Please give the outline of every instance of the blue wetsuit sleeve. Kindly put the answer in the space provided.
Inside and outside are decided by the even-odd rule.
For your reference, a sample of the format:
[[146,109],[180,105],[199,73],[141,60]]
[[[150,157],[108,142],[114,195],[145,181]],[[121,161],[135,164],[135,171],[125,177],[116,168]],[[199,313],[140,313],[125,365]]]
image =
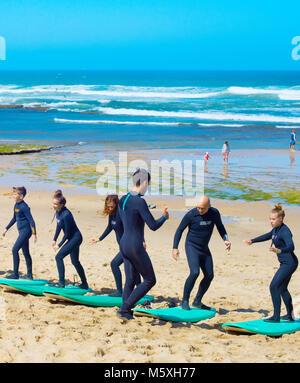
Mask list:
[[292,238],[292,232],[291,234],[290,230],[285,230],[285,231],[282,236],[283,240],[286,246],[280,249],[282,253],[290,253],[294,251],[294,244]]
[[6,228],[6,230],[10,230],[8,229],[14,225],[16,221],[16,218],[15,211],[13,217],[9,223]]
[[22,207],[22,211],[24,214],[26,218],[29,222],[32,232],[33,235],[36,235],[36,228],[35,223],[33,219],[32,215],[30,211],[30,208],[26,205]]
[[58,237],[60,233],[62,228],[61,223],[62,222],[58,222],[57,225],[55,234],[53,239],[56,243]]
[[254,243],[266,241],[272,239],[272,234],[273,230],[268,233],[264,234],[253,239],[251,239],[251,242]]
[[108,224],[108,225],[104,232],[103,233],[99,238],[99,241],[102,241],[113,229],[112,224],[111,226],[110,218]]
[[148,226],[151,230],[155,231],[161,227],[166,220],[166,218],[164,215],[158,219],[156,220],[155,220],[150,211],[145,200],[143,199],[142,198],[139,207],[139,213],[144,221]]
[[183,232],[190,223],[191,221],[190,215],[188,212],[183,218],[181,221],[181,222],[176,231],[173,242],[173,249],[178,249],[178,246]]
[[226,241],[228,240],[228,236],[225,228],[222,222],[221,216],[218,210],[217,213],[215,223],[218,231],[221,237],[224,241]]
[[70,232],[71,222],[72,218],[70,214],[66,213],[68,214],[64,214],[63,218],[62,218],[64,222],[64,235],[61,241],[58,245],[60,247],[64,244],[66,240],[70,238]]

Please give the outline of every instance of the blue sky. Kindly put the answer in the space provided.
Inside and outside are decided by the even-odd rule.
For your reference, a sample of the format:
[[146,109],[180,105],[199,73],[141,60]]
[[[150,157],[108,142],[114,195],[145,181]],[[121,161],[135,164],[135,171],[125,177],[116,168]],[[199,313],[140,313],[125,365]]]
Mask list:
[[185,70],[189,69],[220,70],[300,70],[300,60],[296,61],[290,56],[293,48],[291,43],[293,36],[300,36],[300,1],[258,0],[247,1],[237,0],[209,0],[69,0],[0,0],[0,35],[6,39],[6,61],[0,61],[0,69],[122,69],[127,70],[164,69]]

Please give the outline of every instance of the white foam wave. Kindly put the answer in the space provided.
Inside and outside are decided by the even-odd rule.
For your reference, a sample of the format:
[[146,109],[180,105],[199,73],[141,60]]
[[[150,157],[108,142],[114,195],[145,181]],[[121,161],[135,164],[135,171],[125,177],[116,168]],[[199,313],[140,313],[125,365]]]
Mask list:
[[106,107],[100,107],[96,109],[104,114],[111,115],[124,115],[141,116],[164,117],[182,118],[199,119],[209,120],[226,121],[242,121],[265,122],[279,122],[296,123],[300,123],[300,117],[290,117],[278,116],[263,114],[256,114],[252,115],[248,114],[217,112],[175,112],[163,111],[149,110],[129,109],[123,108],[117,109]]
[[[79,120],[54,118],[54,121],[60,123],[64,123],[87,124],[105,124],[128,125],[147,125],[170,126],[216,126],[219,124],[210,124],[190,122],[173,122],[141,121],[125,121],[103,120]],[[222,126],[233,127],[240,127],[244,125],[240,124],[221,124]]]
[[278,97],[279,99],[284,100],[300,100],[300,89],[287,88],[285,89],[264,88],[242,87],[237,87],[231,86],[233,87],[229,87],[227,91],[232,94],[237,95],[273,95]]

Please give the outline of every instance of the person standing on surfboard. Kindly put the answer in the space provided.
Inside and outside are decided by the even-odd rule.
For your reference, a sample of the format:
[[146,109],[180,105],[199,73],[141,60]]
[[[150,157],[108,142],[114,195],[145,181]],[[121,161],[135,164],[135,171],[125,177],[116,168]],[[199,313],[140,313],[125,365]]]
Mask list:
[[6,278],[13,279],[19,279],[19,264],[20,260],[19,255],[19,250],[22,249],[23,254],[25,258],[27,269],[27,274],[21,278],[33,280],[32,271],[32,261],[29,249],[29,240],[32,235],[35,243],[37,240],[35,223],[31,214],[29,207],[24,200],[27,192],[25,187],[13,187],[13,198],[15,199],[14,214],[12,219],[5,229],[2,234],[4,237],[11,226],[12,227],[17,221],[17,226],[19,235],[12,249],[13,257],[13,273]]
[[197,206],[185,214],[176,232],[174,237],[172,255],[176,261],[179,255],[178,246],[183,232],[188,226],[189,230],[186,239],[185,246],[186,254],[190,270],[190,273],[185,283],[182,304],[182,308],[186,310],[190,310],[189,301],[190,295],[195,283],[201,269],[204,275],[203,279],[201,280],[197,294],[193,304],[194,307],[210,310],[210,308],[202,303],[202,299],[209,287],[214,277],[213,270],[213,263],[212,256],[208,246],[213,230],[215,224],[220,235],[224,241],[227,250],[230,250],[231,244],[228,239],[228,235],[222,222],[220,212],[215,208],[211,207],[210,199],[204,195],[197,202]]
[[[65,269],[63,259],[70,254],[72,263],[74,266],[82,282],[79,287],[83,289],[89,289],[84,270],[79,260],[79,249],[82,242],[82,236],[76,224],[72,214],[66,207],[66,200],[61,190],[57,190],[54,195],[53,200],[53,207],[56,212],[57,227],[52,244],[54,250],[59,250],[55,257],[59,275],[59,282],[55,285],[58,287],[65,287]],[[57,239],[62,229],[65,234],[59,244],[57,244]]]
[[288,320],[293,320],[293,310],[292,299],[288,289],[288,285],[292,275],[298,267],[298,260],[294,252],[294,245],[291,231],[283,222],[285,215],[285,213],[280,204],[278,204],[271,210],[270,217],[270,221],[272,228],[270,232],[250,240],[244,240],[244,243],[251,245],[254,243],[272,240],[269,250],[277,255],[280,265],[271,282],[270,289],[274,310],[273,316],[263,321],[276,323],[280,322],[281,298],[282,297],[287,310],[287,315],[281,317],[281,319]]
[[[117,314],[120,317],[128,320],[133,319],[133,313],[132,309],[137,302],[155,285],[156,281],[155,275],[150,258],[143,245],[144,239],[144,230],[145,222],[153,232],[160,228],[169,217],[166,207],[163,214],[159,219],[155,220],[150,211],[145,200],[141,197],[146,193],[151,176],[145,169],[137,169],[133,176],[133,182],[134,186],[132,190],[121,198],[118,207],[120,216],[124,229],[124,233],[120,242],[120,247],[124,260],[126,280],[123,293],[123,303]],[[138,274],[141,274],[144,280],[134,289],[135,282]]]
[[[103,215],[108,215],[108,224],[105,230],[102,235],[98,238],[92,238],[92,242],[96,243],[106,238],[106,236],[110,234],[112,230],[114,230],[118,244],[119,244],[124,231],[123,226],[118,211],[118,206],[119,200],[118,195],[114,194],[106,196],[103,212]],[[120,266],[124,261],[120,250],[119,253],[115,256],[111,262],[111,269],[116,283],[117,291],[108,296],[115,297],[122,297],[122,275],[120,270]],[[138,274],[136,282],[137,286],[141,281],[140,275]],[[145,248],[145,242],[144,245]]]

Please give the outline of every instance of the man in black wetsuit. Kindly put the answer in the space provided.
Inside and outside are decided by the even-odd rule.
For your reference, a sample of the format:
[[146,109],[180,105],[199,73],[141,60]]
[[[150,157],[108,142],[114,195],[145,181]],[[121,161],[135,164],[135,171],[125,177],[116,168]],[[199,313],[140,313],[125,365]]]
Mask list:
[[[126,320],[134,319],[132,309],[137,302],[155,285],[156,281],[155,275],[150,258],[143,245],[144,239],[144,227],[146,222],[150,229],[154,231],[160,228],[169,217],[166,207],[163,214],[159,219],[155,220],[150,211],[145,200],[141,197],[146,193],[150,179],[150,174],[144,169],[138,169],[133,175],[133,181],[134,187],[132,191],[122,197],[119,202],[118,208],[120,217],[123,224],[124,232],[120,242],[120,247],[124,261],[126,280],[123,292],[123,304],[118,312],[118,316]],[[141,274],[144,280],[134,290],[134,287],[138,274]]]
[[182,309],[190,310],[189,303],[190,294],[199,275],[201,269],[204,275],[199,287],[193,306],[198,308],[210,310],[210,308],[202,303],[202,298],[209,287],[213,278],[213,263],[212,256],[208,247],[209,242],[213,231],[214,225],[216,225],[220,235],[224,241],[227,250],[230,250],[231,246],[219,212],[216,208],[211,207],[209,197],[203,196],[197,201],[197,206],[188,212],[183,218],[175,234],[174,238],[172,256],[176,261],[179,254],[178,246],[183,232],[188,225],[189,229],[186,239],[185,248],[188,262],[190,270],[190,274],[185,283],[184,290],[184,294],[182,304]]

